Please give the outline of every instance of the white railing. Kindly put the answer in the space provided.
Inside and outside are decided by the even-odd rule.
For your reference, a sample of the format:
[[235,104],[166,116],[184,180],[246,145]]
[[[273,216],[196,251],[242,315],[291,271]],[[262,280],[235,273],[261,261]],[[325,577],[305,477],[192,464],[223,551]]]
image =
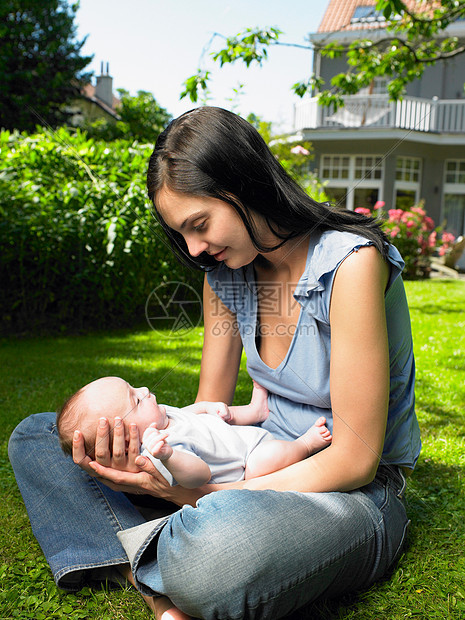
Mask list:
[[325,107],[319,105],[316,98],[303,100],[295,105],[294,118],[294,130],[353,127],[397,128],[425,132],[450,133],[465,133],[465,100],[452,100],[426,99],[411,97],[406,97],[401,101],[391,103],[386,95],[354,95],[345,97],[345,106],[335,112],[333,106]]

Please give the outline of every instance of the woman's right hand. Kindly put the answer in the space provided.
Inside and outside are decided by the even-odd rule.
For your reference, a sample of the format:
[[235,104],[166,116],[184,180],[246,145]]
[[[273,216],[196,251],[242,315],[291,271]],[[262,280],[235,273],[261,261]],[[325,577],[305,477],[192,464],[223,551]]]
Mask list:
[[[140,453],[140,440],[137,426],[133,422],[129,426],[129,443],[126,450],[125,422],[120,418],[116,416],[113,429],[110,429],[110,424],[106,418],[101,417],[97,427],[94,451],[96,462],[106,467],[110,467],[114,469],[135,472],[139,472],[140,468],[135,463],[136,458]],[[89,466],[91,459],[85,452],[84,440],[81,432],[78,430],[74,432],[73,441],[73,461],[92,475],[93,471]],[[112,445],[110,449],[111,438],[111,434],[113,434]]]
[[115,491],[124,492],[138,495],[147,494],[162,498],[178,505],[190,504],[194,505],[204,493],[198,489],[186,489],[177,485],[172,488],[149,459],[140,455],[140,444],[136,425],[130,425],[129,434],[130,439],[127,455],[124,444],[124,422],[121,420],[121,427],[115,424],[114,431],[113,448],[110,452],[110,429],[107,419],[104,424],[98,426],[96,438],[95,457],[94,461],[86,454],[84,440],[82,434],[79,430],[75,431],[73,438],[73,461],[91,476],[96,478]]

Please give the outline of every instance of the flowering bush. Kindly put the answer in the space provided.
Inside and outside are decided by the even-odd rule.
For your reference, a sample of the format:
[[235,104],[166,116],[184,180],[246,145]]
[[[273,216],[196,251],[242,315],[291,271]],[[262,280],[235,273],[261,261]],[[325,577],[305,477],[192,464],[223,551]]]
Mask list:
[[382,227],[387,236],[400,252],[405,262],[405,275],[410,278],[423,277],[429,277],[431,266],[431,258],[436,251],[441,257],[449,250],[455,238],[451,233],[443,232],[440,227],[435,227],[435,223],[426,213],[423,207],[423,203],[412,207],[408,212],[401,209],[391,209],[386,212],[382,210],[385,202],[379,201],[375,205],[373,211],[365,208],[356,208],[355,211],[367,216],[376,216],[382,219]]

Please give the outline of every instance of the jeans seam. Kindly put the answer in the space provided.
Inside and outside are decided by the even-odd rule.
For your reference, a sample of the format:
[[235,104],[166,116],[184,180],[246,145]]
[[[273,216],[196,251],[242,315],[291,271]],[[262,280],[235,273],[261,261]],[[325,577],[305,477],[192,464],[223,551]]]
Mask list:
[[115,523],[117,527],[113,529],[120,531],[124,529],[117,516],[113,510],[105,495],[97,482],[93,477],[89,476],[91,483],[95,489],[97,489],[100,500],[103,501],[104,507],[108,512],[112,519],[113,526]]
[[70,573],[75,572],[81,570],[87,570],[95,568],[100,568],[120,565],[121,564],[128,564],[129,562],[127,557],[121,557],[106,561],[100,561],[96,563],[80,564],[69,566],[65,568],[60,569],[54,576],[57,584],[61,578]]

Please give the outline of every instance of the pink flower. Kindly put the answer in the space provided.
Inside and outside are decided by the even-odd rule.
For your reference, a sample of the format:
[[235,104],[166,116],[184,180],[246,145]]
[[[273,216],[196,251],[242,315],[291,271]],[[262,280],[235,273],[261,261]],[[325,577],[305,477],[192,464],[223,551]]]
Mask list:
[[435,226],[433,219],[427,216],[426,216],[424,220],[426,227],[426,229],[430,231],[434,230]]
[[437,235],[436,231],[432,231],[428,238],[428,246],[431,248],[435,248],[436,246],[437,239]]
[[355,212],[369,217],[371,216],[371,212],[370,209],[361,207],[359,207],[354,209]]
[[415,206],[411,208],[411,211],[418,214],[418,215],[422,216],[422,217],[426,215],[426,213],[421,207]]
[[377,201],[374,206],[373,209],[374,210],[382,209],[385,205],[385,202],[383,201]]
[[304,155],[306,156],[310,154],[310,152],[306,149],[300,145],[297,145],[292,148],[291,148],[290,152],[293,154],[300,155]]
[[412,215],[412,213],[408,211],[404,211],[401,216],[400,220],[404,223],[411,221]]
[[408,220],[410,221],[407,221],[406,225],[408,229],[409,229],[415,226],[415,222],[412,220]]
[[398,226],[394,226],[390,232],[391,239],[397,236],[400,231],[400,228]]
[[389,219],[392,222],[400,222],[401,218],[403,214],[404,213],[402,209],[391,209],[388,211]]
[[444,244],[449,244],[454,242],[455,238],[455,236],[451,233],[447,232],[443,232],[442,235],[441,239]]

